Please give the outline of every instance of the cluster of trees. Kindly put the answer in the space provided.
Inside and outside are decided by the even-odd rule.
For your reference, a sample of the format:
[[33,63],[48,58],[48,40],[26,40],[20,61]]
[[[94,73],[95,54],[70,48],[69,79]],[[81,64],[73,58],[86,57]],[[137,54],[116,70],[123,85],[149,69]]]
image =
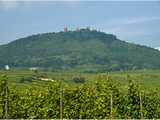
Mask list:
[[[7,89],[7,82],[5,77],[2,78],[0,82],[0,118],[28,118],[55,119],[63,118],[66,119],[103,119],[107,118],[122,119],[129,119],[133,118],[138,119],[147,119],[160,118],[160,99],[159,95],[158,90],[148,91],[144,91],[138,84],[133,81],[129,80],[129,84],[125,89],[120,86],[110,78],[102,75],[96,77],[96,82],[91,84],[86,83],[78,86],[73,86],[66,84],[61,81],[50,82],[44,86],[27,86],[22,88],[18,88],[15,86],[9,86],[9,89]],[[81,78],[77,78],[76,81],[78,80]]]

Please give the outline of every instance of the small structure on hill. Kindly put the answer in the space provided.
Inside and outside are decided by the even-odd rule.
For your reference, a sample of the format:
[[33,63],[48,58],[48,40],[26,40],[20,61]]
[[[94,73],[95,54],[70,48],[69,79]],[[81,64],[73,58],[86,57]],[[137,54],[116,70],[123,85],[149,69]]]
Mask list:
[[64,29],[64,32],[68,32],[68,28],[66,26]]
[[10,69],[9,65],[5,65],[5,70],[8,70],[6,71],[10,70]]
[[34,71],[38,70],[38,67],[30,67],[29,70]]
[[79,32],[80,30],[79,26],[78,28],[77,26],[76,31]]
[[53,82],[56,81],[50,78],[40,78],[40,80],[45,81],[51,81]]

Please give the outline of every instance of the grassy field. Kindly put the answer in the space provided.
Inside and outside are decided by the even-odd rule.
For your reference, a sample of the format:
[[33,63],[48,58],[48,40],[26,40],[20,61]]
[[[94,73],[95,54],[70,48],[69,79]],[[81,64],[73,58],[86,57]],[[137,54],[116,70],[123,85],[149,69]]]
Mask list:
[[37,79],[38,78],[49,78],[55,80],[62,80],[67,83],[70,84],[76,84],[76,83],[73,79],[76,77],[81,77],[85,79],[85,82],[90,83],[94,83],[95,79],[99,76],[107,76],[111,79],[117,82],[123,86],[127,85],[128,84],[128,80],[133,80],[139,83],[142,87],[147,88],[160,88],[160,70],[143,70],[133,71],[117,72],[103,73],[84,73],[65,71],[67,72],[50,72],[38,71],[38,72],[27,70],[15,70],[5,71],[1,70],[0,73],[1,77],[3,75],[7,75],[9,83],[12,84],[22,85],[39,84],[45,84],[45,82]]

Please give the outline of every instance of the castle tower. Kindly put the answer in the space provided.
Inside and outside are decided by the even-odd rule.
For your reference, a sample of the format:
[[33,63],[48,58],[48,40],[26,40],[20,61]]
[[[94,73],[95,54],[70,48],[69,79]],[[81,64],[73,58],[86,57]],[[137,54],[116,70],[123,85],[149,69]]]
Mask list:
[[68,28],[66,26],[64,29],[64,32],[67,32],[68,30]]
[[76,31],[79,32],[80,30],[79,26],[78,28],[77,26]]

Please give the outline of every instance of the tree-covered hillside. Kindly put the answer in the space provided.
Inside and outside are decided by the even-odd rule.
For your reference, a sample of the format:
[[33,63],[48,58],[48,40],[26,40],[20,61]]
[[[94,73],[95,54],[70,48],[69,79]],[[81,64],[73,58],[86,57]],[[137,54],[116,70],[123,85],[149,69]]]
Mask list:
[[79,31],[69,31],[65,32],[49,33],[39,34],[19,39],[12,42],[8,44],[0,46],[0,66],[2,67],[6,64],[15,67],[38,67],[56,69],[69,69],[74,68],[79,69],[83,69],[87,71],[95,71],[99,70],[103,71],[108,70],[115,70],[134,69],[151,68],[149,69],[156,68],[160,68],[160,51],[144,46],[137,45],[125,42],[120,40],[115,36],[111,34],[108,34],[94,30],[86,29],[82,29]]

